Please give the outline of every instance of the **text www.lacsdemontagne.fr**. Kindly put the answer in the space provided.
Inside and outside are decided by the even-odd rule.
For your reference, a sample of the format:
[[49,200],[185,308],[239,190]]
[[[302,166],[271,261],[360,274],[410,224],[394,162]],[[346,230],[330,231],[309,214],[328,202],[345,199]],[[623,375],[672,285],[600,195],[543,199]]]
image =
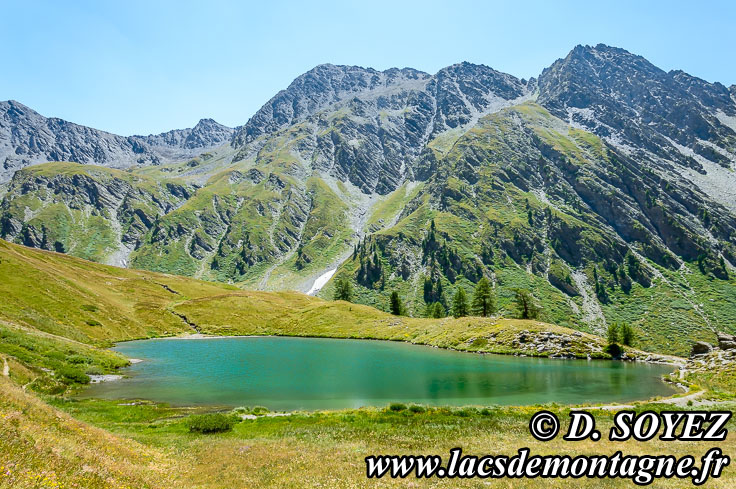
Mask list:
[[565,455],[531,456],[528,448],[519,449],[517,454],[512,456],[498,455],[489,455],[481,457],[462,455],[461,448],[450,449],[450,460],[445,466],[440,455],[404,455],[400,456],[384,455],[365,457],[367,478],[380,478],[387,476],[394,478],[405,478],[411,476],[419,478],[556,478],[564,479],[597,478],[613,478],[628,479],[638,485],[647,485],[658,479],[692,479],[693,485],[703,485],[711,476],[719,477],[728,460],[718,448],[713,448],[700,458],[700,465],[692,455],[677,457],[670,455],[624,455],[619,451],[610,456],[598,455],[572,457]]

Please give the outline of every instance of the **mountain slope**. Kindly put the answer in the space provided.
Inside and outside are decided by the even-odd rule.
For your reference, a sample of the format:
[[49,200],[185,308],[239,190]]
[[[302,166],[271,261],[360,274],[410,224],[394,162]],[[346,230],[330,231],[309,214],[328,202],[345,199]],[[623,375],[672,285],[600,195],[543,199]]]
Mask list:
[[95,166],[72,163],[52,163],[33,166],[17,171],[8,188],[9,198],[2,200],[3,217],[0,223],[0,232],[4,239],[14,240],[27,246],[69,253],[83,258],[125,267],[132,251],[140,246],[142,239],[160,215],[168,213],[180,206],[194,193],[194,187],[172,180],[167,182],[134,175],[122,171]]
[[599,45],[594,47],[577,46],[565,59],[556,62],[540,75],[538,101],[555,115],[572,124],[595,133],[627,154],[652,160],[652,168],[668,170],[672,177],[676,172],[732,210],[736,210],[736,178],[731,170],[736,163],[736,100],[726,87],[719,83],[709,83],[680,71],[664,72],[644,59],[621,49]]
[[47,118],[18,102],[11,100],[0,103],[0,160],[2,164],[0,171],[0,183],[8,181],[16,170],[35,164],[53,161],[69,161],[121,169],[139,165],[157,165],[171,160],[192,157],[228,142],[234,130],[221,125],[210,119],[203,119],[192,129],[177,130],[158,135],[124,137],[54,118]]
[[423,173],[415,165],[428,141],[435,135],[472,124],[481,115],[513,103],[527,94],[525,86],[517,79],[484,66],[461,63],[444,69],[432,76],[411,69],[379,71],[357,67],[322,65],[299,77],[285,90],[279,93],[236,132],[232,144],[238,151],[236,159],[264,160],[262,151],[269,146],[268,142],[288,134],[293,144],[286,145],[288,156],[301,171],[325,173],[344,182],[350,182],[364,192],[384,195],[394,190],[406,179],[413,179],[416,172]]
[[[168,148],[180,160],[140,166],[118,173],[84,167],[85,177],[68,178],[73,166],[55,163],[17,172],[3,201],[3,237],[45,249],[58,249],[96,260],[238,284],[247,288],[309,290],[318,277],[345,276],[354,282],[358,301],[385,309],[391,290],[401,291],[411,315],[423,315],[428,302],[448,304],[459,286],[469,292],[484,275],[493,282],[503,312],[513,314],[514,288],[532,289],[547,320],[587,331],[602,332],[609,322],[632,322],[642,346],[685,354],[689,342],[736,323],[734,278],[736,261],[736,94],[730,89],[676,71],[667,73],[623,49],[600,46],[579,46],[528,82],[483,66],[459,63],[431,75],[410,69],[378,71],[359,67],[320,65],[296,79],[232,134],[232,141],[193,157],[179,151],[191,141],[216,144],[228,139],[229,131],[213,122],[200,123],[211,137],[175,131],[141,140],[148,148]],[[103,236],[104,246],[79,246],[93,234]],[[76,195],[78,188],[92,188],[102,199]],[[319,294],[329,298],[333,286],[329,283]]]
[[[636,326],[640,342],[650,348],[676,348],[684,354],[686,339],[709,336],[709,327],[730,325],[734,318],[733,271],[717,250],[731,250],[733,245],[728,239],[736,223],[732,214],[683,184],[653,178],[638,163],[592,135],[569,126],[538,105],[528,103],[486,117],[438,159],[438,169],[420,194],[405,207],[396,225],[369,237],[338,273],[355,278],[362,301],[385,307],[389,291],[399,289],[416,315],[423,313],[424,303],[439,301],[448,307],[456,289],[463,286],[470,293],[475,282],[485,275],[495,282],[501,308],[513,314],[513,288],[530,288],[543,306],[547,320],[601,332],[608,321],[628,321]],[[700,237],[707,232],[697,209],[710,208],[721,240],[706,241]],[[661,187],[669,187],[654,199],[646,195]],[[331,294],[330,286],[322,294]]]

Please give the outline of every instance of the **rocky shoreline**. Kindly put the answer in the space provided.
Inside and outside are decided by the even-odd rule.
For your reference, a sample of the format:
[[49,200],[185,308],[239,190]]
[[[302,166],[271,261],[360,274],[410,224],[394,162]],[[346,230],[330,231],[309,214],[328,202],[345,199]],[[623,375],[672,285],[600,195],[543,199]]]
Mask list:
[[730,365],[736,362],[736,336],[721,332],[717,332],[717,345],[714,346],[709,343],[700,341],[694,344],[692,349],[691,356],[687,364],[686,369],[690,372],[707,371],[722,368]]

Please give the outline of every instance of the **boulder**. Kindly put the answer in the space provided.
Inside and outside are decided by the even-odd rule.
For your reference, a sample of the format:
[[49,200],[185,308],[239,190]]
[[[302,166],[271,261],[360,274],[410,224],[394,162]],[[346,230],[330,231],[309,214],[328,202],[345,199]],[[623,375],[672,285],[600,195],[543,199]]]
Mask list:
[[690,355],[692,357],[698,355],[706,354],[712,351],[713,348],[711,344],[701,341],[697,341],[692,347]]
[[723,350],[731,350],[736,349],[736,336],[720,332],[717,333],[718,343],[719,348]]

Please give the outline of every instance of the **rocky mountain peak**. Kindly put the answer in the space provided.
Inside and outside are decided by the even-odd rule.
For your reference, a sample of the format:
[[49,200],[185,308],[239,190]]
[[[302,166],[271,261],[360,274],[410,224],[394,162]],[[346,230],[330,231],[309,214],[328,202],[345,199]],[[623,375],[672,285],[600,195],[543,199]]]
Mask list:
[[0,112],[5,117],[13,119],[14,118],[16,119],[23,116],[28,112],[36,114],[36,112],[19,102],[14,100],[8,100],[6,101],[0,101]]
[[131,136],[137,141],[149,147],[164,159],[171,160],[190,158],[224,144],[230,141],[235,130],[218,123],[211,118],[202,119],[192,128],[171,130],[164,133],[145,136]]
[[49,161],[69,161],[120,168],[124,168],[140,164],[159,164],[160,158],[148,148],[131,138],[127,138],[55,118],[47,118],[13,99],[5,102],[0,102],[0,161],[3,165],[0,169],[0,182],[9,180],[16,170],[29,165]]
[[[619,48],[599,45],[594,47],[577,45],[566,58],[557,61],[540,75],[538,101],[555,115],[572,124],[590,131],[627,153],[631,153],[635,148],[648,154],[654,158],[677,163],[683,173],[696,172],[692,177],[711,187],[719,182],[728,182],[727,186],[713,193],[719,195],[731,185],[736,185],[736,181],[728,171],[718,178],[705,177],[709,168],[716,172],[729,169],[736,163],[736,124],[733,118],[736,111],[736,100],[724,85],[709,82],[680,71],[664,72],[642,57]],[[733,202],[724,200],[725,204],[734,207]]]
[[343,65],[321,64],[296,78],[286,89],[279,92],[260,109],[234,136],[233,145],[239,147],[251,142],[260,135],[272,133],[282,128],[305,120],[310,116],[332,104],[343,101],[378,90],[396,86],[406,82],[426,80],[430,76],[414,69],[398,69],[394,68],[381,72],[374,69]]
[[[686,341],[704,339],[703,331],[732,324],[736,315],[721,298],[732,294],[736,260],[736,88],[706,81],[678,70],[666,72],[627,50],[602,45],[578,46],[528,83],[487,66],[462,61],[431,74],[407,68],[376,69],[326,64],[314,67],[280,91],[243,126],[233,130],[207,118],[192,127],[154,135],[123,138],[55,119],[48,119],[15,102],[2,102],[0,148],[13,158],[38,152],[39,157],[121,165],[127,154],[174,162],[155,172],[139,169],[123,172],[58,162],[16,172],[0,207],[0,236],[21,243],[131,266],[267,288],[298,287],[309,291],[314,278],[339,265],[337,275],[352,278],[361,298],[380,305],[394,289],[411,300],[412,315],[423,314],[427,304],[447,304],[455,291],[494,275],[502,291],[512,283],[533,291],[548,319],[604,332],[607,321],[620,321],[634,307],[653,312],[634,324],[647,344],[671,347],[674,320],[695,325],[678,332],[679,353]],[[88,255],[88,234],[102,227],[113,237],[110,246]],[[500,307],[511,311],[510,295],[499,294]],[[127,146],[129,151],[110,161],[107,153]],[[200,152],[224,144],[214,154],[196,158]],[[667,308],[679,315],[659,314]]]
[[507,101],[522,97],[526,92],[526,86],[517,78],[507,74],[499,72],[487,66],[474,64],[467,62],[462,62],[442,69],[434,76],[428,87],[433,93],[437,101],[438,113],[435,123],[434,134],[470,123],[480,115],[501,106],[506,105]]
[[235,129],[223,125],[210,118],[202,119],[194,126],[186,137],[183,146],[188,149],[203,149],[218,146],[230,141],[235,131]]

